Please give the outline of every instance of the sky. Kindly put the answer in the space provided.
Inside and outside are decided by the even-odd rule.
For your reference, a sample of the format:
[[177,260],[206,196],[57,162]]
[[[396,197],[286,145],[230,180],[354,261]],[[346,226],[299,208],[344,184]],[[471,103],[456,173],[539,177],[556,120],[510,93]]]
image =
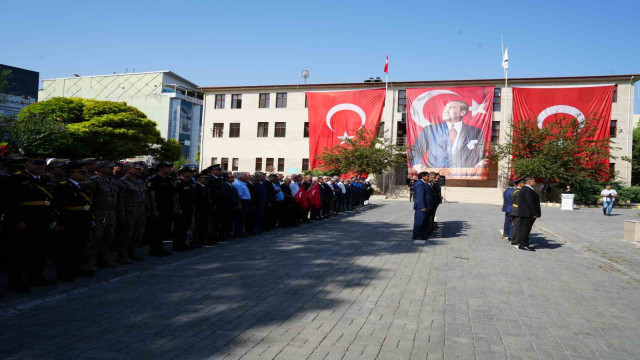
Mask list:
[[28,2],[12,1],[3,3],[0,13],[3,32],[0,42],[0,63],[38,71],[41,79],[67,77],[73,74],[88,75],[165,70],[170,70],[201,86],[288,84],[302,83],[301,71],[306,68],[310,73],[308,83],[359,82],[370,77],[384,77],[383,69],[386,53],[390,56],[389,81],[502,78],[500,38],[509,48],[509,77],[579,76],[640,73],[640,31],[635,14],[640,13],[640,1],[621,1],[615,4],[593,1],[381,1],[213,1],[118,0],[100,1],[33,0]]

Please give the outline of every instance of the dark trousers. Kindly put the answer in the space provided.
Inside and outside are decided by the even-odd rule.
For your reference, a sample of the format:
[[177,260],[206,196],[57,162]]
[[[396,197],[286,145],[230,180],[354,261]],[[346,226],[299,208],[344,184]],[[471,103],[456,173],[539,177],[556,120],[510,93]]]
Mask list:
[[163,242],[166,238],[171,237],[171,234],[173,222],[173,208],[167,208],[165,209],[158,209],[159,213],[159,217],[155,218],[156,217],[150,217],[150,227],[151,235],[149,238],[149,252],[158,252],[163,250]]
[[224,227],[223,225],[224,211],[223,209],[224,205],[220,204],[216,206],[216,208],[211,211],[210,215],[209,220],[211,231],[209,238],[211,243],[216,243],[221,240],[225,237]]
[[427,212],[422,212],[421,209],[414,209],[414,216],[413,237],[414,239],[421,238],[426,238],[425,224],[427,221],[429,213]]
[[518,243],[518,238],[522,221],[522,218],[517,216],[511,216],[512,220],[511,233],[510,231],[511,244],[517,245]]
[[7,241],[6,251],[7,267],[7,274],[10,287],[18,287],[39,282],[43,277],[47,251],[46,244],[51,237],[51,233],[47,224],[31,224],[27,221],[27,230],[23,232],[16,232],[12,228],[7,232],[6,236],[3,240]]
[[245,199],[247,200],[240,200],[241,204],[241,210],[235,212],[234,217],[234,228],[233,235],[237,237],[242,236],[244,233],[245,224],[247,220],[251,206],[251,200]]
[[507,212],[505,212],[505,217],[503,229],[503,236],[506,236],[510,238],[510,229],[512,225],[512,219],[511,215]]
[[529,236],[533,225],[536,219],[531,217],[521,217],[520,224],[518,228],[517,239],[519,246],[529,246]]
[[58,271],[58,277],[62,279],[71,279],[75,277],[81,268],[82,260],[84,249],[87,244],[89,235],[89,219],[83,224],[75,224],[65,223],[65,231],[58,232],[56,235],[56,245],[52,255]]
[[255,213],[255,223],[253,227],[253,232],[257,234],[261,232],[262,231],[264,218],[265,206],[264,204],[260,204],[256,206]]
[[182,214],[176,216],[175,220],[173,242],[173,248],[178,249],[185,248],[186,244],[186,240],[187,234],[192,225],[193,215],[193,210],[182,211]]
[[203,212],[196,212],[195,216],[195,220],[197,231],[194,238],[197,244],[204,244],[208,242],[209,238],[209,221],[210,215],[208,211]]

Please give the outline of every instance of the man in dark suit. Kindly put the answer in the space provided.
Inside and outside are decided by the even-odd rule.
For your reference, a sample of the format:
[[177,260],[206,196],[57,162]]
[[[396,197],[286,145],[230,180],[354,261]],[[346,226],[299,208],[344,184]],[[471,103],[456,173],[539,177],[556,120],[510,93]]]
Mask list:
[[418,174],[418,179],[414,184],[414,191],[415,195],[414,200],[414,216],[413,239],[427,240],[429,227],[428,221],[429,215],[429,211],[432,211],[433,207],[433,194],[432,190],[428,184],[428,172],[423,172]]
[[518,215],[521,219],[521,223],[519,227],[517,235],[518,245],[518,249],[528,251],[536,251],[529,246],[529,235],[536,219],[541,217],[540,199],[539,196],[533,188],[536,183],[534,178],[527,178],[525,181],[525,186],[523,186],[518,198]]
[[509,235],[509,231],[512,224],[511,209],[512,209],[511,202],[511,195],[515,189],[513,181],[509,181],[509,187],[503,193],[503,201],[502,210],[505,214],[505,218],[504,222],[502,239],[507,238],[511,239]]
[[[428,168],[463,168],[486,167],[487,163],[484,159],[484,135],[481,129],[463,123],[463,118],[469,111],[469,105],[461,100],[451,100],[444,108],[442,117],[444,121],[440,123],[425,126],[418,136],[411,150],[412,166],[417,171],[423,171]],[[425,152],[427,156],[426,164],[422,163]]]

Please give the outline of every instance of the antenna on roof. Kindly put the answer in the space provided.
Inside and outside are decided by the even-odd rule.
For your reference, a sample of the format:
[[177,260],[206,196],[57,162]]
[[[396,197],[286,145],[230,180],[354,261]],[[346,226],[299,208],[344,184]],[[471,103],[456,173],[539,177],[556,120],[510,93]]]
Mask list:
[[128,71],[128,68],[127,70],[126,68],[124,73],[125,75]]
[[301,74],[301,76],[304,80],[305,86],[307,82],[307,77],[308,79],[310,74],[308,70],[303,70]]

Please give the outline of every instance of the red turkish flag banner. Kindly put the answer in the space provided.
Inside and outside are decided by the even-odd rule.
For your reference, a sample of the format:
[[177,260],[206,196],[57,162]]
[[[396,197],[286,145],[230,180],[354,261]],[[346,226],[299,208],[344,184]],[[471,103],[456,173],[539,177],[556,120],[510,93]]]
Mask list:
[[407,109],[407,134],[409,177],[416,178],[419,172],[425,171],[439,173],[448,179],[487,180],[489,173],[489,161],[488,157],[490,149],[494,86],[477,86],[473,87],[446,87],[406,89]]
[[[576,119],[584,125],[586,119],[590,120],[589,125],[596,127],[591,140],[600,140],[609,139],[610,133],[611,114],[614,85],[598,86],[554,87],[513,87],[513,116],[514,124],[519,124],[523,121],[530,121],[532,126],[536,126],[541,129],[547,121],[555,119]],[[608,159],[604,159],[598,166],[608,169]]]
[[364,128],[369,131],[376,131],[381,118],[385,99],[385,89],[369,89],[365,90],[358,90],[323,92],[307,92],[308,115],[309,121],[309,146],[310,168],[313,169],[319,166],[318,156],[326,149],[330,149],[337,145],[345,144],[346,140],[354,137],[359,129]]
[[308,200],[308,204],[309,204],[315,209],[319,209],[322,205],[320,190],[318,183],[313,183],[307,192]]
[[294,196],[295,201],[296,201],[302,210],[308,210],[309,206],[306,191],[304,186],[301,186],[298,191]]

